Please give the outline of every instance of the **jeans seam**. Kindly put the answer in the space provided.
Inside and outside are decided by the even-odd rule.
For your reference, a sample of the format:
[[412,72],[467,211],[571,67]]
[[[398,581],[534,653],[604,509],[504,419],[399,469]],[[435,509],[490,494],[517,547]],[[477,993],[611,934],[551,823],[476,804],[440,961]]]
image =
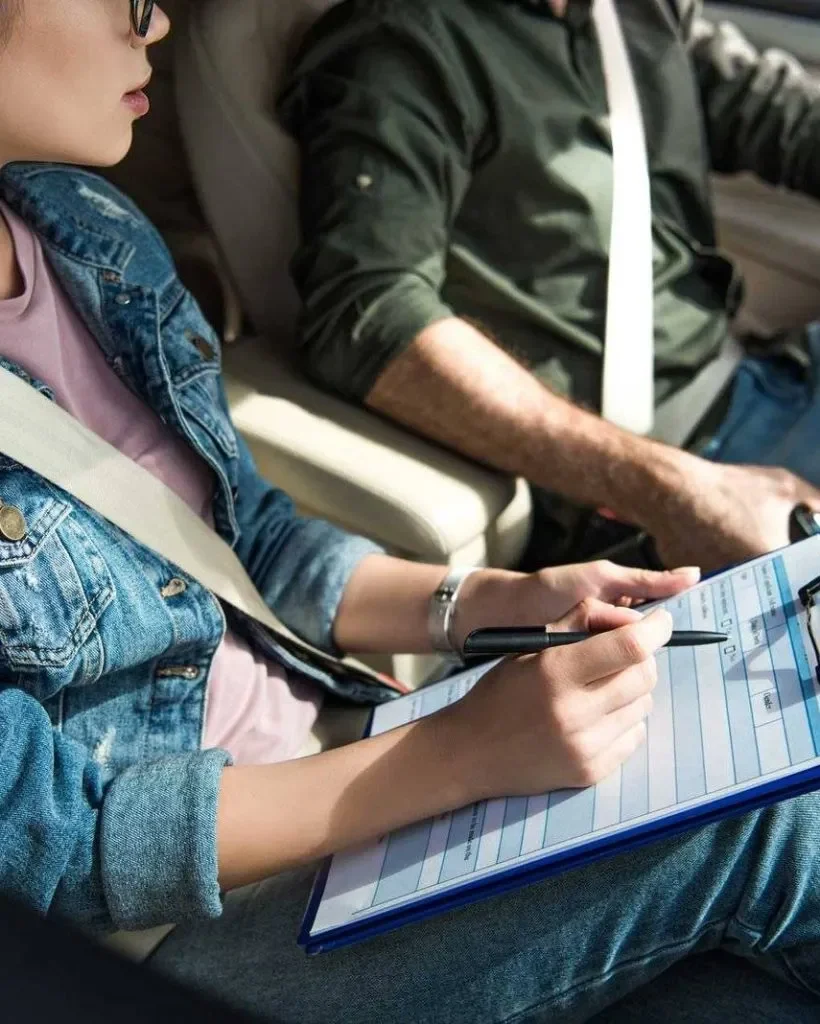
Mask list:
[[749,925],[738,916],[736,915],[733,920],[735,926],[741,929],[748,934],[748,936],[752,937],[755,943],[759,942],[763,937],[763,933],[759,928]]
[[[599,981],[608,981],[614,978],[623,970],[648,961],[657,956],[683,947],[687,947],[696,943],[711,930],[718,929],[722,932],[726,930],[727,920],[720,919],[706,924],[693,935],[673,943],[657,947],[650,954],[621,961],[608,972],[597,976]],[[592,975],[588,975],[586,979],[575,983],[546,999],[541,1000],[504,1018],[498,1024],[515,1024],[519,1021],[524,1021],[528,1015],[549,1007],[559,1001],[566,998],[582,988],[589,985]]]
[[[772,957],[776,957],[793,980],[795,984],[815,996],[820,996],[820,990],[805,980],[797,969],[790,961],[788,957],[788,950],[775,949],[771,951],[766,951],[766,954]],[[762,932],[746,924],[741,919],[736,919],[735,923],[757,941],[763,938]]]
[[779,959],[784,969],[793,980],[796,986],[808,992],[814,996],[820,997],[820,989],[806,981],[801,974],[789,960],[787,951],[775,951],[774,955]]

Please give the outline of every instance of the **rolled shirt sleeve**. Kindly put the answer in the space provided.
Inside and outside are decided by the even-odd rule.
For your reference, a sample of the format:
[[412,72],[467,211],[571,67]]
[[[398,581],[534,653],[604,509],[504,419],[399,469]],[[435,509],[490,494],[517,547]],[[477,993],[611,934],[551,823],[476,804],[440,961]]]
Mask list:
[[721,173],[752,172],[769,183],[820,198],[820,83],[794,58],[779,50],[758,51],[735,26],[727,23],[716,24],[699,16],[701,3],[683,2],[683,23],[697,74],[705,120],[712,169]]
[[301,145],[301,212],[303,241],[292,268],[304,306],[298,339],[307,371],[324,385],[352,399],[363,400],[384,369],[426,326],[454,314],[441,297],[450,229],[470,180],[470,166],[483,130],[474,84],[466,80],[457,27],[438,25],[447,12],[406,13],[398,3],[379,9],[353,2],[331,11],[308,38],[280,104],[281,118]]
[[220,915],[221,907],[217,866],[216,829],[217,807],[222,770],[230,759],[221,750],[187,754],[133,767],[107,784],[86,749],[56,732],[40,703],[15,687],[0,688],[0,850],[0,890],[44,913],[57,913],[93,930],[133,929]]

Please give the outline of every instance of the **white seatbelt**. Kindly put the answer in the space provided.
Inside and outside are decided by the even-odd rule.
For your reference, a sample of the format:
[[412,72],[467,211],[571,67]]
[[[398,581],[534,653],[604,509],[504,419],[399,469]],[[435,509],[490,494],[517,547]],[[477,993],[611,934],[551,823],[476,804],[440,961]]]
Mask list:
[[227,603],[266,626],[287,651],[324,671],[398,689],[402,687],[351,658],[338,659],[296,637],[270,610],[233,549],[163,482],[120,452],[14,374],[0,366],[0,451],[69,493],[151,549]]
[[649,434],[654,423],[654,290],[651,194],[645,134],[637,90],[614,0],[594,0],[593,15],[601,51],[608,98],[613,159],[613,194],[601,410],[604,419],[638,434]]

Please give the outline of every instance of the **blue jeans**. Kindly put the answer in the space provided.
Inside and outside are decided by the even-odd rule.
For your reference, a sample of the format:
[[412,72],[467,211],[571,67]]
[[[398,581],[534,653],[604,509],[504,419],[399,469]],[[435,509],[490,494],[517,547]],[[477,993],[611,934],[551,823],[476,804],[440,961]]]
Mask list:
[[820,330],[820,324],[814,324],[808,330],[812,367],[807,376],[789,359],[746,359],[741,365],[735,381],[731,404],[726,417],[713,439],[701,454],[717,461],[786,467],[816,486],[820,486]]
[[[378,1024],[488,1024],[536,1022],[635,1024],[718,1021],[722,1024],[817,1024],[820,1012],[820,795],[812,794],[739,819],[729,820],[416,925],[356,947],[308,960],[295,942],[313,871],[293,872],[227,896],[222,920],[178,927],[154,955],[152,965],[276,1022]],[[820,403],[816,402],[818,374],[808,383],[786,362],[748,360],[741,367],[727,418],[705,454],[719,460],[784,465],[820,485]],[[811,338],[820,368],[820,328]]]

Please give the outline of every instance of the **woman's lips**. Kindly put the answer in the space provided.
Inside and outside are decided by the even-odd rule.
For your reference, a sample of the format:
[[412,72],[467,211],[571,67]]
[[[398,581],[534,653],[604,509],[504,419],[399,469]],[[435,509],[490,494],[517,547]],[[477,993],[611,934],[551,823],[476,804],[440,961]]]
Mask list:
[[144,91],[140,89],[124,94],[123,101],[138,118],[146,115],[150,109],[150,102]]

